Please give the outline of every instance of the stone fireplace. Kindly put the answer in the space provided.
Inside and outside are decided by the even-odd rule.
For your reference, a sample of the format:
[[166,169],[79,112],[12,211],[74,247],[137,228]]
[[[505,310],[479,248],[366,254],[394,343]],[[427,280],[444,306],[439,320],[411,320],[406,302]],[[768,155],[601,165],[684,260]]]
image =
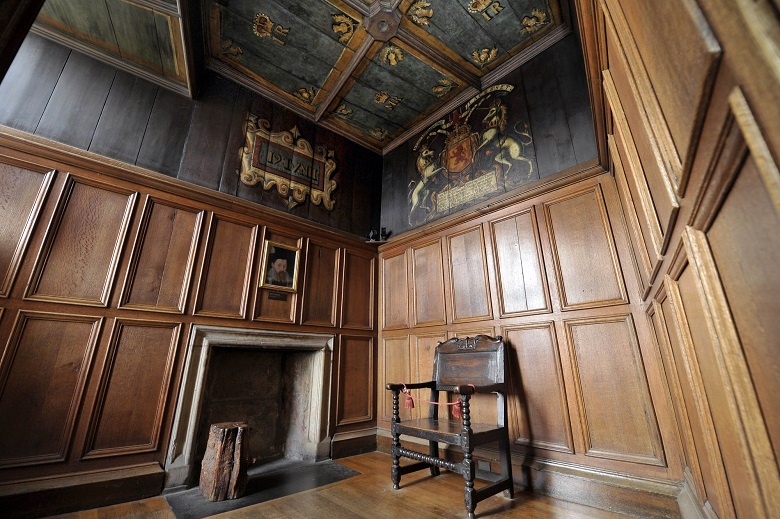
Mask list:
[[[330,419],[333,335],[284,332],[194,325],[191,332],[165,467],[167,489],[197,484],[198,458],[205,446],[203,430],[210,417],[222,422],[229,409],[256,397],[262,400],[255,408],[268,407],[268,415],[252,417],[249,421],[255,423],[255,433],[268,434],[268,428],[284,431],[284,438],[276,444],[254,449],[261,458],[271,458],[282,451],[289,457],[314,461],[329,458],[332,435]],[[211,372],[212,365],[222,371],[229,371],[240,364],[243,371],[257,367],[256,379],[248,379],[247,390],[243,396],[228,392],[224,387],[213,387],[226,375]],[[243,376],[230,380],[231,385],[241,385]],[[231,350],[240,353],[233,358],[222,354]],[[284,420],[284,424],[267,424],[271,420]],[[254,438],[250,429],[250,442],[257,442],[260,438]],[[250,352],[264,353],[266,356],[252,356]],[[284,390],[282,395],[272,393]]]

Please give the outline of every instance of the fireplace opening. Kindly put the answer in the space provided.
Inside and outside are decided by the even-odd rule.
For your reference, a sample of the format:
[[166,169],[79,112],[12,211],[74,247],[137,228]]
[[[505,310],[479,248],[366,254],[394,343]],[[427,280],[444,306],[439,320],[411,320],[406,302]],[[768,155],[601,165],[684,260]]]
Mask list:
[[195,325],[191,331],[166,462],[166,492],[197,485],[211,424],[223,422],[246,422],[249,426],[249,448],[256,469],[281,459],[315,461],[329,458],[332,433],[330,421],[333,335],[293,333]]

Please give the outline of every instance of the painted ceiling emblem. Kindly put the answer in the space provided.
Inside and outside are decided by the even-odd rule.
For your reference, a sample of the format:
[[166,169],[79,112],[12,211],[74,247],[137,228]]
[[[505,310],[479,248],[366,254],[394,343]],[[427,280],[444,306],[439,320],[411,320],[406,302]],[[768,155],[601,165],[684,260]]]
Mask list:
[[481,50],[476,50],[472,52],[472,58],[474,62],[483,67],[489,64],[495,60],[499,51],[494,47],[491,49],[486,48]]
[[353,109],[346,106],[347,104],[343,103],[334,110],[333,114],[343,119],[347,120],[352,119],[353,115]]
[[381,50],[380,56],[383,63],[388,63],[392,66],[395,66],[403,60],[404,56],[403,52],[398,46],[389,45]]
[[275,188],[280,196],[287,199],[287,207],[291,208],[304,202],[308,195],[313,205],[322,205],[329,210],[333,210],[335,201],[331,196],[337,185],[336,181],[331,178],[336,168],[333,150],[329,150],[323,146],[317,146],[313,149],[310,143],[301,136],[296,125],[290,131],[270,132],[270,122],[250,113],[243,128],[246,138],[245,145],[239,150],[241,161],[240,181],[249,186],[260,184],[266,192]]
[[413,147],[419,179],[410,181],[408,194],[409,206],[408,222],[413,227],[457,209],[475,203],[504,189],[510,189],[529,182],[534,171],[533,161],[529,157],[532,141],[527,121],[518,121],[512,126],[509,121],[509,109],[503,98],[515,88],[509,84],[499,84],[491,87],[472,98],[459,109],[428,127]]
[[420,26],[428,26],[430,18],[433,16],[433,9],[430,9],[431,3],[425,0],[417,0],[412,4],[407,12],[407,16],[416,24]]
[[338,41],[344,44],[348,43],[354,34],[355,31],[359,25],[359,22],[344,14],[336,14],[332,16],[334,22],[331,29],[338,35],[340,35]]
[[301,88],[297,90],[292,92],[293,95],[300,100],[310,104],[312,103],[315,97],[315,92],[313,87],[307,88]]
[[520,31],[524,34],[531,34],[537,31],[545,25],[550,23],[547,17],[547,12],[537,9],[533,9],[530,16],[524,16],[521,22],[524,28]]
[[236,61],[240,61],[243,53],[243,49],[237,45],[230,39],[224,39],[221,43],[221,51],[222,55],[227,57]]
[[253,31],[259,38],[271,37],[274,42],[281,45],[285,44],[288,37],[290,29],[282,27],[280,24],[275,23],[266,15],[262,13],[257,13],[253,23]]
[[370,133],[371,136],[380,141],[383,141],[388,138],[389,134],[388,131],[382,128],[377,127],[371,130]]
[[391,110],[395,108],[398,103],[404,99],[396,96],[391,96],[386,92],[376,92],[374,100],[375,102],[382,105],[386,108]]
[[448,78],[442,78],[438,80],[438,84],[432,87],[432,91],[436,96],[440,98],[444,97],[450,93],[454,89],[459,85],[457,83]]
[[502,6],[498,0],[472,0],[468,6],[469,13],[480,13],[488,22],[497,15],[504,10],[504,6]]

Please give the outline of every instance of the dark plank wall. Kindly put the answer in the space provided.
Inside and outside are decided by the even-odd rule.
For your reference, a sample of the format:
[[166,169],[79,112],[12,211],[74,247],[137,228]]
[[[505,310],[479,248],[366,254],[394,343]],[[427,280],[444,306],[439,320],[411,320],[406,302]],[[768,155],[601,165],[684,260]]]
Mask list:
[[0,124],[8,126],[174,177],[201,186],[220,191],[287,212],[284,201],[275,191],[263,192],[259,186],[239,186],[239,149],[243,144],[242,126],[249,111],[269,120],[274,131],[290,130],[294,125],[313,146],[324,145],[336,152],[337,168],[333,178],[339,183],[334,195],[336,202],[333,212],[306,202],[288,212],[362,237],[379,224],[381,159],[378,155],[313,124],[216,75],[205,76],[199,97],[194,101],[161,88],[35,35],[28,35],[0,87]]
[[[504,98],[510,107],[510,125],[523,121],[529,121],[533,145],[524,152],[525,156],[535,164],[531,182],[520,187],[503,188],[518,191],[529,188],[542,179],[596,158],[597,151],[581,52],[576,35],[572,34],[499,81],[513,85],[515,89]],[[412,149],[421,133],[384,157],[382,196],[382,226],[396,234],[411,229],[407,218],[410,208],[408,195],[410,183],[419,181],[420,176],[415,167],[417,155]]]

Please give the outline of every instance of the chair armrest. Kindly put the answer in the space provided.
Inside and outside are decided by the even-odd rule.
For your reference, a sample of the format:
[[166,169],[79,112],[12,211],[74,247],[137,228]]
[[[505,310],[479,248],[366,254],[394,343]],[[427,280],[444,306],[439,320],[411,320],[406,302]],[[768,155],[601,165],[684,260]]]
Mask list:
[[471,395],[475,393],[489,393],[500,392],[504,389],[504,385],[500,384],[491,384],[489,385],[478,386],[470,385],[459,385],[454,387],[453,391],[458,394],[465,395]]
[[404,384],[400,383],[386,383],[386,390],[399,391],[405,387],[409,389],[432,388],[431,389],[435,388],[435,381],[427,381],[429,382],[411,383]]

